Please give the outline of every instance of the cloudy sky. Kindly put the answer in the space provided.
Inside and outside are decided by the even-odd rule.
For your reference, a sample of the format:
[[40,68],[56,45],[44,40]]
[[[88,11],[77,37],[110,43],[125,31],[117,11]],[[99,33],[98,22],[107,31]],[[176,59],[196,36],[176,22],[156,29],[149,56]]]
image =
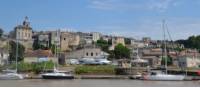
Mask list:
[[66,30],[88,32],[100,32],[105,34],[109,34],[123,36],[139,38],[144,37],[150,37],[153,39],[162,39],[162,29],[161,25],[164,18],[168,27],[168,28],[173,40],[180,39],[186,39],[188,36],[200,34],[200,0],[0,0],[0,27],[4,29],[6,33],[10,31],[17,25],[21,24],[25,16],[28,16],[31,23],[32,28],[37,31],[42,30],[52,30],[62,28],[62,30]]

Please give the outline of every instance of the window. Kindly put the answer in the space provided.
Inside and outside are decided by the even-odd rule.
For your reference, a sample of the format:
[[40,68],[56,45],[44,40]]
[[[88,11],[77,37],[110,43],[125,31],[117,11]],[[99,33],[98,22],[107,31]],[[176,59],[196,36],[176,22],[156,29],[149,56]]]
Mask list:
[[92,51],[91,56],[93,56],[93,52]]
[[66,38],[63,39],[66,40]]
[[20,32],[18,32],[18,35],[20,35]]
[[88,56],[88,52],[87,51],[86,56]]

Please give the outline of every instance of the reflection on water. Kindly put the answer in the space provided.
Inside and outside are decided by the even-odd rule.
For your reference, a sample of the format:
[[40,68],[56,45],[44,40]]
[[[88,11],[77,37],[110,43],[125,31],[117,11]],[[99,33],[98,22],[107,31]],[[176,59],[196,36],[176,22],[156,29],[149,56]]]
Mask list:
[[131,87],[138,86],[142,87],[149,86],[154,87],[158,86],[166,87],[170,86],[181,87],[199,87],[200,85],[200,81],[148,81],[132,80],[126,79],[128,80],[119,80],[101,79],[86,79],[82,80],[84,79],[65,80],[54,80],[36,79],[32,79],[28,80],[0,80],[0,86],[3,87],[9,86],[10,87],[32,87],[30,86],[41,87],[45,86],[50,87],[48,86],[57,87],[86,87],[90,86],[95,87]]

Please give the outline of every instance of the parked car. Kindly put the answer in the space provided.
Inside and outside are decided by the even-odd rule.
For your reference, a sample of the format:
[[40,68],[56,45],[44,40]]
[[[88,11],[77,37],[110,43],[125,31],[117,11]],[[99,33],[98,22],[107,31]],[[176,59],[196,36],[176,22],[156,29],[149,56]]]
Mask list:
[[79,64],[79,60],[77,59],[71,59],[69,60],[70,64],[74,64],[75,65]]
[[111,64],[111,61],[110,61],[106,59],[96,59],[96,62],[99,64],[104,65]]
[[108,59],[101,59],[87,58],[83,58],[78,62],[81,64],[94,65],[101,65],[110,64],[112,62],[107,60]]

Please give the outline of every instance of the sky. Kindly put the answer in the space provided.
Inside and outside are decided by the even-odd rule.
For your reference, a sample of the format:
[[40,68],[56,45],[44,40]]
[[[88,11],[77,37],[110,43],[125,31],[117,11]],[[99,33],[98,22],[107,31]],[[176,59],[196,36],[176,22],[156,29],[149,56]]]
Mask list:
[[166,22],[166,25],[173,40],[182,39],[186,39],[190,36],[195,35],[199,35],[200,31],[200,0],[0,0],[0,27],[7,33],[13,29],[17,25],[21,24],[25,16],[28,16],[32,27],[34,31],[38,31],[53,30],[60,29],[66,31],[71,31],[78,32],[76,31],[87,32],[98,32],[109,35],[121,36],[132,37],[137,39],[141,39],[143,37],[150,37],[153,39],[163,39],[162,22],[163,18]]

